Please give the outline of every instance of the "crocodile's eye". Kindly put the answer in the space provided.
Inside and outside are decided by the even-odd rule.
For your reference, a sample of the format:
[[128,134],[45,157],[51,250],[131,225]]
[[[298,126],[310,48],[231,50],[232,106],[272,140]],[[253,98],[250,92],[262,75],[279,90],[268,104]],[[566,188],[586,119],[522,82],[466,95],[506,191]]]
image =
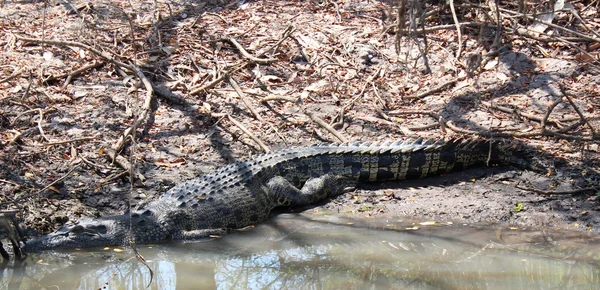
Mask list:
[[95,231],[96,233],[105,234],[107,233],[107,227],[104,225],[99,225],[97,226],[93,226],[88,229]]
[[74,226],[70,229],[69,230],[70,233],[80,233],[84,231],[84,227],[80,225],[75,225],[77,226]]

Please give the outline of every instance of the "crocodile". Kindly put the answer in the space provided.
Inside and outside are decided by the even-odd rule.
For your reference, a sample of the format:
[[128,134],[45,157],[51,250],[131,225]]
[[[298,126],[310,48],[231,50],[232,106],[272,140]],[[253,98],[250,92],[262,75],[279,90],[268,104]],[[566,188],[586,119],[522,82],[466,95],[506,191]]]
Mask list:
[[72,226],[65,226],[52,233],[26,242],[24,250],[29,252],[59,248],[77,248],[114,246],[155,243],[173,240],[186,241],[222,235],[232,230],[247,227],[265,220],[274,208],[309,205],[341,194],[363,182],[376,182],[426,177],[477,166],[509,165],[526,168],[529,164],[526,151],[508,141],[496,141],[462,138],[448,140],[419,138],[384,142],[358,142],[338,144],[323,143],[305,147],[294,147],[260,155],[253,159],[234,162],[213,172],[174,186],[158,198],[124,214],[97,218],[82,218]]

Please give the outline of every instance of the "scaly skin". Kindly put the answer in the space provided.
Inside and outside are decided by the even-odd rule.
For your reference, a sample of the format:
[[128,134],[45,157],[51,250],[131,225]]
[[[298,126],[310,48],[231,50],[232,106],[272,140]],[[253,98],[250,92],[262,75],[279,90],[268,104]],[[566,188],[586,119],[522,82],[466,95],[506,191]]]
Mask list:
[[192,240],[221,234],[261,222],[268,217],[272,209],[282,206],[299,206],[311,204],[342,193],[345,188],[352,187],[361,182],[373,182],[425,177],[477,166],[496,165],[514,165],[527,168],[527,162],[517,148],[507,143],[493,143],[491,147],[489,141],[460,139],[447,141],[419,139],[384,143],[372,143],[324,144],[286,149],[262,155],[252,160],[236,162],[211,173],[175,186],[159,198],[127,214],[93,219],[86,218],[69,227],[63,227],[55,232],[26,243],[25,251],[36,251],[57,248],[115,246],[129,244],[132,235],[136,243],[155,243],[171,240]]

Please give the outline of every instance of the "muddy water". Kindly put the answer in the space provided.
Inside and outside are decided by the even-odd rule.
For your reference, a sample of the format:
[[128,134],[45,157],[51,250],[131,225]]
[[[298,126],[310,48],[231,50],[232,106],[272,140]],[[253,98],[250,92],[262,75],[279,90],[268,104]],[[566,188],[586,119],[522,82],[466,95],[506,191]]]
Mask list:
[[213,240],[187,244],[139,246],[138,250],[148,263],[146,267],[127,250],[103,249],[84,251],[47,252],[29,256],[25,263],[9,262],[0,273],[0,289],[145,289],[269,289],[600,289],[600,236],[549,229],[531,231],[493,226],[470,226],[453,224],[394,220],[352,220],[324,215],[319,216],[283,214],[256,228],[238,232]]

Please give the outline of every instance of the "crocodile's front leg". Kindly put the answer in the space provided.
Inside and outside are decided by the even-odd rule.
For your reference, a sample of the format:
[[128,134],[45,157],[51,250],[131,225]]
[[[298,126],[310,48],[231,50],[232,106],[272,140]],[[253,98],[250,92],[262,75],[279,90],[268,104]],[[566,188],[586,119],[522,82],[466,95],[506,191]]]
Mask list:
[[283,177],[279,176],[274,177],[269,180],[266,185],[266,189],[269,195],[278,206],[300,206],[312,204],[322,200],[328,197],[336,196],[348,190],[355,188],[357,184],[356,180],[353,180],[343,176],[327,174],[322,176],[310,179],[299,189]]

